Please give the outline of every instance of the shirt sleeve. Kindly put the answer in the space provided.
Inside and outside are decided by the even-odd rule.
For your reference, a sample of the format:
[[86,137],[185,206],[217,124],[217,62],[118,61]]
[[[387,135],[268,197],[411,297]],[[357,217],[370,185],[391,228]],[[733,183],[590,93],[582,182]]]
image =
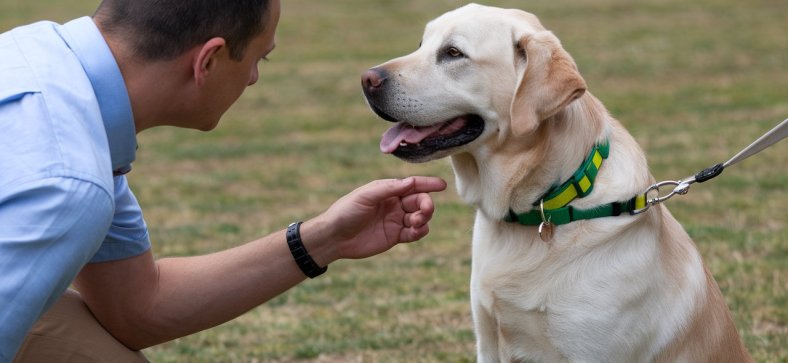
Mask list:
[[69,285],[84,265],[93,257],[107,233],[113,216],[113,200],[107,190],[91,182],[80,179],[65,177],[33,178],[4,186],[0,196],[0,297],[0,361],[11,361],[26,333],[43,312],[52,305]]
[[100,248],[90,261],[92,263],[105,262],[119,260],[137,256],[149,250],[151,246],[147,227],[137,200],[129,187],[125,176],[116,176],[114,180],[114,189],[115,211],[110,228]]

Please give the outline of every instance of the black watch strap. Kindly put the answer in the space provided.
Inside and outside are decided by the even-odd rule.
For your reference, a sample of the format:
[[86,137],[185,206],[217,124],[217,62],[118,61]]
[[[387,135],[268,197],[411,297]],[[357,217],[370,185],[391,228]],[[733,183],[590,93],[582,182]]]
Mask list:
[[302,242],[300,235],[300,226],[303,222],[294,222],[287,227],[286,238],[290,251],[298,266],[307,277],[314,278],[326,272],[328,267],[320,267],[311,257]]

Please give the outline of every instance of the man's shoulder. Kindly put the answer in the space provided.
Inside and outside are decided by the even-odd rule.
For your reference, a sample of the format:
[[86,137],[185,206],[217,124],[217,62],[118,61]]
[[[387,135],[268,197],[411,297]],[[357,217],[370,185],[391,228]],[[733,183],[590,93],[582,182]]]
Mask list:
[[63,91],[72,90],[70,82],[78,84],[87,80],[81,65],[61,35],[63,30],[61,25],[53,22],[43,21],[12,29],[0,35],[0,67],[0,74],[4,80],[9,79],[14,81],[0,83],[0,92],[8,93],[12,90],[38,92],[48,85],[67,83],[68,87],[63,87]]
[[24,60],[32,55],[26,54],[32,51],[40,52],[57,51],[58,45],[63,43],[61,37],[59,36],[58,29],[61,25],[48,21],[41,21],[35,23],[19,26],[11,29],[0,34],[0,48],[3,52],[3,57],[0,58],[0,67],[7,68],[9,64],[13,66]]
[[[0,54],[4,55],[0,59],[0,79],[4,80],[0,85],[0,103],[13,101],[28,93],[40,92],[41,88],[37,83],[29,59],[39,57],[41,52],[30,52],[28,48],[41,48],[41,38],[47,38],[47,33],[55,33],[50,23],[40,22],[15,28],[4,33],[0,34]],[[32,44],[27,44],[32,40],[37,40]],[[51,48],[44,45],[43,49]]]
[[0,85],[0,120],[6,132],[0,135],[0,165],[12,173],[4,173],[5,177],[0,176],[0,183],[28,175],[70,175],[88,176],[111,191],[111,168],[101,116],[94,92],[81,64],[61,36],[62,26],[51,22],[40,22],[13,29],[0,35],[0,79],[4,80]]
[[23,38],[40,38],[49,36],[57,33],[57,28],[61,25],[51,21],[40,21],[28,24],[16,26],[0,33],[0,44],[7,42],[12,42],[16,39]]

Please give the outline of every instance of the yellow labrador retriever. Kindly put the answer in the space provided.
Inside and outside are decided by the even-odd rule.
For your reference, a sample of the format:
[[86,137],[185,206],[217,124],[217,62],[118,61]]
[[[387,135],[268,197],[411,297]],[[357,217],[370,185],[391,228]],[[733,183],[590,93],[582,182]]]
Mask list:
[[589,91],[572,58],[534,15],[519,10],[494,8],[472,4],[447,13],[427,24],[419,50],[366,71],[361,82],[369,106],[382,118],[395,123],[383,136],[379,148],[409,162],[423,162],[450,156],[460,196],[477,208],[473,237],[471,300],[480,362],[750,362],[719,289],[689,236],[664,206],[645,207],[642,192],[653,182],[643,153],[634,139]]

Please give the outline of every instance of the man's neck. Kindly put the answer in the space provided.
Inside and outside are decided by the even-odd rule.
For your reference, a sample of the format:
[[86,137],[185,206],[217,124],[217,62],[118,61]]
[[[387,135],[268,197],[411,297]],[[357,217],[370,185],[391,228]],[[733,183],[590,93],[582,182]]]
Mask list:
[[114,36],[103,30],[98,21],[98,27],[112,52],[124,79],[132,108],[134,118],[136,133],[156,126],[177,124],[178,109],[182,107],[187,102],[190,89],[189,85],[192,78],[190,71],[190,55],[187,53],[171,60],[146,61],[136,57],[131,47],[119,37]]

